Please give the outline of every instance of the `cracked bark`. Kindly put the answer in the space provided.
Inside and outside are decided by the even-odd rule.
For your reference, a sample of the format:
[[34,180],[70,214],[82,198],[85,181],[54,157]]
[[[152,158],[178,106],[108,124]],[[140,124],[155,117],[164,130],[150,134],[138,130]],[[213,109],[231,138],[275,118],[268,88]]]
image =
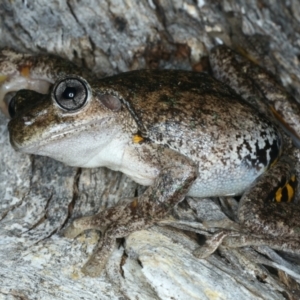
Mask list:
[[[47,158],[29,156],[14,152],[9,145],[6,127],[7,120],[0,115],[0,161],[0,299],[113,299],[171,299],[259,299],[299,299],[300,261],[294,257],[294,263],[283,261],[276,252],[264,247],[255,247],[263,256],[250,249],[220,249],[218,253],[205,260],[197,260],[190,254],[198,246],[195,236],[167,227],[154,226],[151,230],[137,232],[127,237],[125,251],[122,245],[116,249],[106,268],[106,273],[99,278],[85,278],[79,270],[87,260],[100,235],[94,231],[87,232],[74,240],[67,240],[58,234],[74,218],[92,214],[116,203],[118,199],[134,196],[137,191],[137,185],[121,174],[105,169],[73,169]],[[295,95],[299,95],[299,32],[300,10],[297,0],[289,1],[289,7],[282,1],[212,1],[208,3],[200,1],[106,1],[95,0],[83,1],[12,1],[5,0],[0,3],[1,20],[0,47],[10,47],[23,52],[54,53],[91,69],[99,76],[150,67],[202,70],[208,50],[216,43],[210,32],[219,30],[229,35],[229,26],[224,15],[225,10],[240,12],[243,17],[243,31],[248,34],[259,33],[270,37],[271,50],[280,76],[283,82]],[[200,219],[212,218],[212,210],[215,219],[223,218],[219,205],[212,201],[194,201],[190,198],[189,204],[193,209],[181,206],[176,213],[181,219],[194,224],[196,211]],[[226,201],[235,207],[236,202],[232,199]]]

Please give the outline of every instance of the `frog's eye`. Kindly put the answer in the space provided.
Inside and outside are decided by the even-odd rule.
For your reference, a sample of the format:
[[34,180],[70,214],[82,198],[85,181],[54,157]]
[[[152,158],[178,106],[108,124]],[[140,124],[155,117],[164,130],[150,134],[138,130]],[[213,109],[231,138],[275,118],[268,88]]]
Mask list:
[[81,80],[77,78],[65,78],[56,84],[56,86],[54,89],[54,98],[58,105],[62,108],[68,111],[72,111],[77,110],[84,106],[88,98],[88,92],[86,84]]

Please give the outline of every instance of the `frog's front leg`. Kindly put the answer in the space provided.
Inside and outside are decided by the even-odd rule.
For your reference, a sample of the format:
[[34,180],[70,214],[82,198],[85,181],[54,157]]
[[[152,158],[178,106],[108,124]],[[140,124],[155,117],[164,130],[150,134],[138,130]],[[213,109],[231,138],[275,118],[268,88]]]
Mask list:
[[102,237],[97,249],[84,267],[83,272],[88,275],[94,277],[99,275],[105,266],[108,259],[114,248],[116,238],[125,237],[134,231],[146,228],[164,217],[176,203],[181,202],[197,176],[197,167],[190,159],[178,153],[163,147],[153,145],[154,150],[152,155],[156,157],[156,163],[160,166],[158,175],[151,186],[142,195],[124,203],[120,203],[94,216],[86,217],[76,220],[73,223],[65,232],[65,236],[69,237],[73,237],[77,235],[81,232],[88,229],[97,229],[102,231]]

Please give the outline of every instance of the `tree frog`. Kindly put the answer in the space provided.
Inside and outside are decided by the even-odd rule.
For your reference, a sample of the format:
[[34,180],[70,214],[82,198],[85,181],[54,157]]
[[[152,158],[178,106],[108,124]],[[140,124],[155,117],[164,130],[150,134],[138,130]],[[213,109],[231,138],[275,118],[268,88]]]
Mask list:
[[[228,196],[242,195],[238,214],[241,225],[248,231],[259,232],[275,237],[288,237],[289,241],[282,249],[293,251],[299,249],[300,208],[290,202],[297,193],[298,152],[290,143],[276,123],[275,114],[297,143],[299,138],[299,105],[292,99],[285,100],[256,101],[269,96],[263,88],[256,97],[248,97],[242,88],[243,98],[230,87],[207,74],[178,70],[141,70],[128,72],[100,79],[96,79],[88,72],[52,56],[38,56],[23,55],[6,50],[2,52],[0,63],[1,95],[20,90],[3,107],[11,118],[8,126],[11,144],[15,150],[27,153],[48,156],[72,166],[91,168],[102,166],[125,173],[139,184],[148,186],[147,190],[140,196],[122,201],[94,216],[87,216],[74,221],[64,234],[72,239],[86,229],[97,229],[103,233],[97,249],[82,270],[90,276],[99,276],[114,248],[116,238],[125,237],[134,231],[146,228],[166,217],[170,210],[187,195],[195,197]],[[234,64],[225,64],[235,55],[223,45],[212,50],[210,61],[217,76],[221,76],[220,66],[228,68]],[[253,78],[268,74],[256,65],[251,72],[243,65],[242,73],[252,72]],[[279,104],[284,102],[284,110]]]

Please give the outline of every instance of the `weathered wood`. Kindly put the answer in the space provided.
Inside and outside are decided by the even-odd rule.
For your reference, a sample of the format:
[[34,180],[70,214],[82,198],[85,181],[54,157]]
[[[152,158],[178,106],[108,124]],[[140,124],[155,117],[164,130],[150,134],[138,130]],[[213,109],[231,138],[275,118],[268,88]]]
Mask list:
[[[121,198],[133,196],[138,186],[121,174],[105,169],[73,169],[47,158],[24,155],[13,151],[9,144],[5,117],[1,114],[0,119],[0,299],[213,299],[299,299],[300,263],[296,257],[292,264],[267,247],[236,249],[220,248],[217,253],[204,260],[196,259],[191,253],[197,246],[196,236],[168,226],[154,226],[150,229],[133,233],[115,251],[107,266],[105,274],[98,278],[87,278],[81,272],[81,268],[92,252],[100,236],[96,231],[87,232],[74,240],[63,238],[59,233],[73,218],[91,214],[112,205]],[[288,89],[298,95],[300,74],[299,61],[300,8],[298,0],[284,1],[206,1],[122,1],[118,0],[58,1],[3,0],[0,4],[0,48],[9,47],[22,52],[54,53],[91,69],[99,76],[142,68],[157,67],[202,70],[203,64],[202,59],[216,42],[213,32],[223,32],[223,37],[228,36],[230,28],[224,13],[233,10],[243,16],[243,29],[246,34],[259,33],[270,37],[270,46],[279,75]],[[236,208],[235,199],[228,199],[225,206],[222,201],[187,199],[188,206],[180,206],[175,214],[182,221],[169,220],[168,224],[183,228],[190,226],[197,227],[200,233],[205,233],[205,227],[199,222],[226,219],[220,207]]]

